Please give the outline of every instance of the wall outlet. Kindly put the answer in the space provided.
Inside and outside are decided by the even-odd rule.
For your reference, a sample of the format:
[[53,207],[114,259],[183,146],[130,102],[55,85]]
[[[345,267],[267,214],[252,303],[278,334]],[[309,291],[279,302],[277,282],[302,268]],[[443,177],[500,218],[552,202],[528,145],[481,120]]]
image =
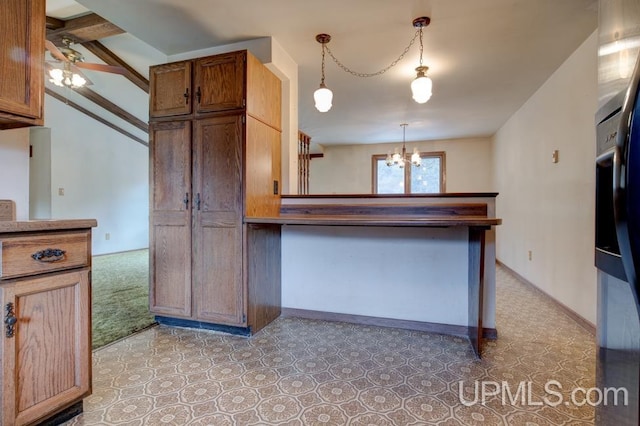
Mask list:
[[105,240],[110,240],[110,233],[105,233]]
[[532,252],[530,249],[528,252],[528,260],[531,261],[532,259]]
[[60,196],[64,196],[64,188],[58,188],[58,195]]

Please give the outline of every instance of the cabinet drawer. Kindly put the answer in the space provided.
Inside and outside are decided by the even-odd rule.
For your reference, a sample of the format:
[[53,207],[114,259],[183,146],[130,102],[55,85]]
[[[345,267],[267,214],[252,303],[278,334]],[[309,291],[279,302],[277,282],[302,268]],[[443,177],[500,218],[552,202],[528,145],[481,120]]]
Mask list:
[[39,235],[32,235],[0,238],[0,279],[6,279],[90,265],[90,232],[81,232],[50,233]]

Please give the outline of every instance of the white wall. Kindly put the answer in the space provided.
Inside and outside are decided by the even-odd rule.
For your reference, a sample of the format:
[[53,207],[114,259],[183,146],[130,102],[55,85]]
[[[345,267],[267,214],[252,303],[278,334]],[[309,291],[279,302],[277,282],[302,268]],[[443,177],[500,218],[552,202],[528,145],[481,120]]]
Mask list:
[[[53,98],[45,96],[45,125],[51,129],[51,218],[96,218],[99,226],[93,230],[93,254],[111,253],[148,247],[148,219],[149,215],[148,186],[148,148],[134,141]],[[64,188],[64,196],[59,195],[59,188]],[[111,234],[109,241],[104,237],[107,233]]]
[[30,159],[29,168],[29,219],[46,219],[51,218],[51,199],[52,195],[51,182],[51,129],[43,127],[32,127],[30,130],[30,142],[32,155]]
[[[358,145],[344,145],[324,146],[324,158],[315,158],[310,161],[310,194],[359,194],[372,192],[372,155],[383,154],[402,146],[402,142],[398,143]],[[493,192],[492,168],[493,168],[491,138],[471,138],[433,141],[407,142],[407,151],[411,153],[416,145],[421,152],[446,151],[446,192]]]
[[[539,89],[499,130],[494,137],[495,188],[499,193],[496,216],[503,218],[503,224],[497,227],[497,258],[506,265],[556,299],[592,323],[596,321],[596,271],[594,264],[595,115],[597,104],[597,39],[595,31]],[[559,150],[559,162],[555,164],[551,161],[553,150]],[[532,250],[532,260],[528,260],[528,250]]]
[[0,131],[0,199],[6,199],[13,200],[16,204],[16,216],[17,220],[28,220],[29,216],[29,140],[30,134],[28,128],[17,129]]

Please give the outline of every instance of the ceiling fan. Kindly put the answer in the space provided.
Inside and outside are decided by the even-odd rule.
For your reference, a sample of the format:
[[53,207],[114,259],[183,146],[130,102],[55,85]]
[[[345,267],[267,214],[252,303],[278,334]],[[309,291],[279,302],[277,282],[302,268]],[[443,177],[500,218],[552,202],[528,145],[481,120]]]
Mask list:
[[92,84],[90,80],[83,74],[79,68],[124,75],[129,71],[122,67],[103,64],[84,62],[84,57],[82,53],[72,48],[73,41],[65,36],[62,40],[63,46],[59,47],[49,40],[45,40],[46,49],[50,52],[51,56],[63,64],[63,68],[61,69],[49,63],[46,64],[51,78],[50,81],[59,86],[66,86],[74,88],[81,87],[88,84]]

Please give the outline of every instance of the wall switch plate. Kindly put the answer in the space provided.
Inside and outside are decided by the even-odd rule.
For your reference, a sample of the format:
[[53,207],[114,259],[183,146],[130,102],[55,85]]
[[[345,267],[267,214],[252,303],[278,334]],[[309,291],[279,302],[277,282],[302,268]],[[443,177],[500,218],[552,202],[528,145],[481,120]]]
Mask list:
[[559,159],[559,152],[558,150],[554,150],[552,154],[552,162],[554,163],[558,163]]
[[530,249],[528,252],[528,260],[531,261],[532,259],[532,252]]
[[58,195],[60,196],[64,196],[64,188],[58,188]]
[[110,233],[105,233],[105,240],[110,240]]

